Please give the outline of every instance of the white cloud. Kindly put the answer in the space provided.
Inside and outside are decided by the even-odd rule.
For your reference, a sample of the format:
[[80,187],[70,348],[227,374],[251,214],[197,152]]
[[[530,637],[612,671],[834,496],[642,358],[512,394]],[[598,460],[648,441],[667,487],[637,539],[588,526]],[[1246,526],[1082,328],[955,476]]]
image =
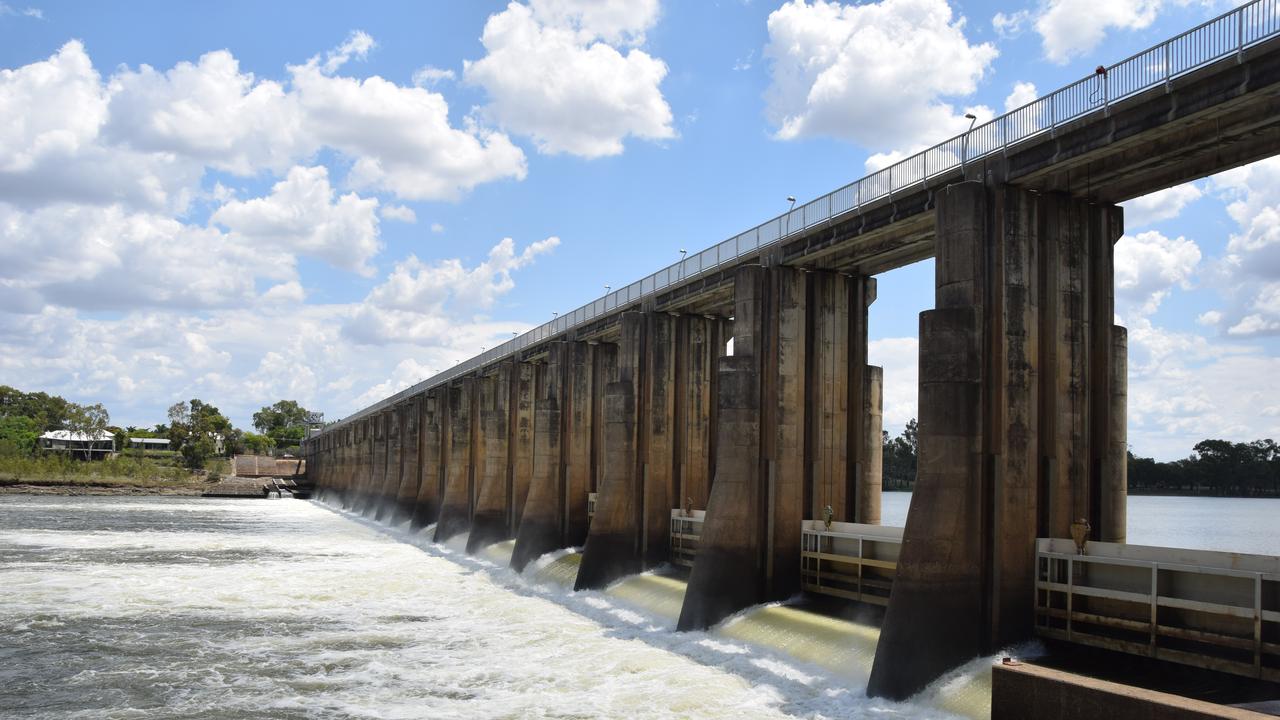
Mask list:
[[1215,264],[1212,282],[1230,305],[1221,309],[1219,326],[1226,327],[1229,334],[1240,336],[1280,333],[1280,158],[1271,158],[1217,175],[1208,182],[1209,191],[1227,203],[1227,214],[1236,224],[1238,230],[1230,235],[1224,257]]
[[1134,236],[1125,235],[1116,243],[1114,252],[1115,291],[1118,314],[1130,321],[1135,313],[1145,316],[1155,312],[1163,300],[1174,287],[1189,288],[1191,278],[1201,258],[1201,252],[1196,243],[1183,237],[1171,239],[1155,231],[1147,231]]
[[992,18],[992,27],[1001,38],[1010,39],[1018,37],[1022,32],[1025,25],[1031,16],[1030,11],[1026,9],[1007,14],[999,11]]
[[874,150],[930,145],[961,132],[968,126],[962,111],[942,99],[973,94],[998,52],[991,43],[971,44],[964,34],[964,19],[956,18],[947,0],[887,0],[859,5],[793,0],[772,13],[768,21],[769,41],[764,54],[770,63],[771,83],[766,93],[768,119],[776,126],[779,139],[819,136],[844,138]]
[[445,227],[440,223],[436,222],[431,224],[430,228],[433,233],[439,234],[445,232]]
[[411,224],[416,223],[417,219],[416,213],[411,208],[401,205],[383,205],[380,209],[381,217],[386,220],[392,220]]
[[275,184],[269,196],[245,201],[229,201],[212,214],[210,221],[225,227],[254,246],[269,246],[323,258],[335,266],[368,275],[374,272],[368,262],[381,249],[377,214],[378,200],[351,193],[337,197],[329,183],[327,168],[319,166],[310,168],[294,167],[285,179]]
[[345,42],[338,47],[326,53],[325,61],[321,67],[324,72],[328,74],[334,73],[343,65],[353,58],[363,61],[367,56],[368,52],[376,46],[374,39],[367,33],[363,31],[353,31]]
[[1187,205],[1200,199],[1204,194],[1194,182],[1162,190],[1122,203],[1125,211],[1125,226],[1129,229],[1138,229],[1159,222],[1177,217]]
[[468,269],[458,258],[427,264],[413,255],[397,263],[385,281],[371,291],[343,329],[344,335],[358,342],[370,344],[402,343],[443,344],[454,330],[456,315],[475,315],[493,306],[496,300],[514,287],[513,272],[532,263],[537,256],[552,251],[559,243],[559,238],[551,237],[531,244],[517,254],[513,240],[507,237],[492,248],[484,261]]
[[1163,0],[1110,0],[1102,4],[1091,0],[1049,0],[1035,21],[1036,31],[1041,35],[1045,56],[1053,62],[1064,64],[1074,57],[1092,51],[1103,39],[1109,30],[1138,30],[1150,26],[1157,16],[1163,4]]
[[445,80],[454,80],[456,76],[453,70],[436,68],[432,66],[425,66],[415,71],[412,76],[412,81],[415,86],[427,88],[433,87],[441,82]]
[[671,110],[658,87],[668,72],[664,62],[633,46],[622,51],[615,47],[643,43],[644,32],[657,21],[657,0],[593,2],[578,0],[534,0],[528,5],[513,2],[487,20],[482,37],[487,56],[464,65],[465,81],[485,88],[490,100],[479,112],[508,130],[532,138],[540,153],[566,153],[589,158],[621,154],[626,137],[657,140],[675,137]]
[[1197,323],[1203,326],[1211,327],[1215,327],[1221,323],[1223,316],[1221,312],[1215,310],[1211,310],[1200,314],[1197,318]]
[[1029,82],[1016,82],[1009,95],[1005,98],[1004,107],[1005,112],[1009,112],[1017,109],[1029,104],[1038,98],[1037,89],[1033,83]]
[[296,280],[292,280],[287,282],[275,285],[268,289],[262,296],[264,301],[276,303],[301,303],[305,298],[305,291],[301,284]]

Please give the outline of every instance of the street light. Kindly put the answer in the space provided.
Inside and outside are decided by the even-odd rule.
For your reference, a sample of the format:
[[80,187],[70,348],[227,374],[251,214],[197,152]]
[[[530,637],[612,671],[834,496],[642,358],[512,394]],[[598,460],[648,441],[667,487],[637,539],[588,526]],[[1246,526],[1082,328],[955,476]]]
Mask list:
[[971,112],[964,115],[965,119],[970,119],[970,125],[964,135],[962,145],[962,175],[965,171],[967,162],[967,151],[969,139],[969,136],[977,120],[977,116]]
[[783,234],[784,236],[789,235],[789,223],[791,214],[793,210],[796,199],[795,197],[790,195],[785,199],[790,203],[786,217],[785,230]]
[[683,248],[679,249],[680,256],[680,260],[678,276],[678,281],[683,279],[684,262],[687,250]]

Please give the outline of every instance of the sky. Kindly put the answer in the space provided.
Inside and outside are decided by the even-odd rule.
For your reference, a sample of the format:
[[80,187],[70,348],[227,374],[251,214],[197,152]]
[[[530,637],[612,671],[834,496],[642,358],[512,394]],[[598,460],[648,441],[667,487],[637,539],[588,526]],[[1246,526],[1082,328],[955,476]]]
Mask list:
[[[153,426],[175,401],[200,397],[247,429],[255,409],[287,397],[335,420],[631,281],[785,211],[788,197],[814,198],[967,128],[966,112],[992,118],[1231,8],[1213,0],[887,0],[859,3],[740,0],[567,0],[388,2],[55,3],[0,0],[0,383],[106,405],[117,425]],[[1126,234],[1116,247],[1117,321],[1130,329],[1129,441],[1135,453],[1165,459],[1185,457],[1200,439],[1280,437],[1280,162],[1274,158],[1126,203]],[[894,435],[915,415],[918,313],[933,306],[933,263],[926,261],[882,275],[871,315],[871,361],[885,368],[884,425]]]

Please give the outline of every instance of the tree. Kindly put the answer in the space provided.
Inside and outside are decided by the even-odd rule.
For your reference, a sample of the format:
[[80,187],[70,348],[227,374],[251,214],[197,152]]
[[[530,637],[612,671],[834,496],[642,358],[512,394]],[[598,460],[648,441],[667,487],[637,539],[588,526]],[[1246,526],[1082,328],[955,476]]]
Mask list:
[[31,455],[37,446],[40,433],[40,429],[35,420],[25,416],[0,416],[0,456],[13,455]]
[[270,454],[270,452],[275,446],[275,440],[268,435],[245,432],[241,439],[246,449],[250,453],[260,455]]
[[230,421],[214,406],[193,398],[193,400],[176,403],[169,408],[168,413],[169,421],[168,434],[173,445],[178,446],[186,464],[193,469],[203,467],[206,460],[217,452],[216,437],[221,436],[225,441],[232,433],[233,427]]
[[323,413],[309,411],[294,400],[281,400],[272,405],[263,407],[253,415],[253,425],[261,433],[270,437],[277,445],[296,445],[306,437],[307,427],[323,423]]
[[107,434],[107,429],[110,422],[109,413],[101,403],[90,405],[83,405],[69,404],[66,422],[67,429],[74,433],[82,435],[90,441],[85,450],[85,459],[90,459],[92,455],[90,448],[93,442],[97,441],[101,435]]
[[909,490],[913,488],[917,470],[917,424],[915,419],[911,419],[906,425],[903,432],[899,437],[890,439],[887,432],[882,432],[882,485],[885,489],[896,490]]

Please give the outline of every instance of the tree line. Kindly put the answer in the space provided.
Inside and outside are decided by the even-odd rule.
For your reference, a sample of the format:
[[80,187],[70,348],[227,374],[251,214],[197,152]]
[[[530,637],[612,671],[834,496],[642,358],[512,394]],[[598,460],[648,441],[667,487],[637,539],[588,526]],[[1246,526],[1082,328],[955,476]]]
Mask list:
[[[1131,494],[1226,496],[1235,497],[1280,497],[1280,445],[1270,439],[1256,440],[1248,443],[1216,439],[1206,439],[1196,444],[1188,458],[1165,462],[1127,452],[1128,489]],[[912,418],[899,436],[891,438],[887,432],[883,432],[883,490],[913,490],[916,477],[918,453],[917,422]]]
[[105,432],[113,435],[118,452],[128,447],[128,438],[157,438],[169,440],[171,451],[177,453],[188,468],[201,469],[210,458],[246,453],[261,454],[296,451],[309,427],[323,422],[323,414],[311,411],[292,400],[282,400],[261,409],[252,416],[256,433],[238,429],[216,406],[196,398],[178,402],[168,408],[167,421],[149,427],[112,425],[108,410],[101,404],[81,405],[44,392],[27,392],[0,384],[0,457],[38,454],[40,435],[60,429],[92,436]]

